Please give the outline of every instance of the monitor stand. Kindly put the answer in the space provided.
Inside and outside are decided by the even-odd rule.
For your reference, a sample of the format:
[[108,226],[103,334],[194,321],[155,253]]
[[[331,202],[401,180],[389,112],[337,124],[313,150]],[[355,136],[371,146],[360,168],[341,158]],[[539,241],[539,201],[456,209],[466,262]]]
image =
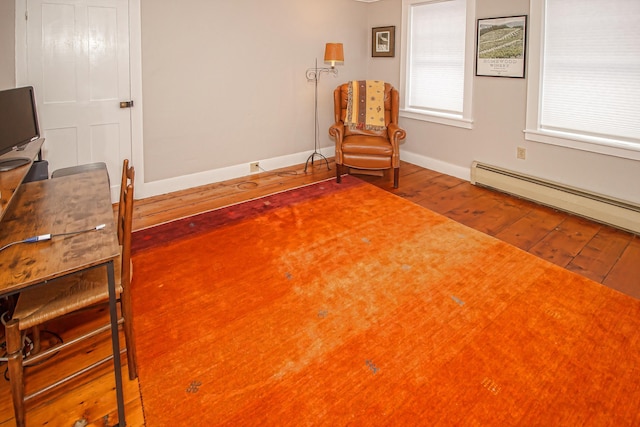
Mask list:
[[11,170],[30,163],[32,159],[28,157],[12,157],[8,158],[0,159],[0,172],[7,171]]

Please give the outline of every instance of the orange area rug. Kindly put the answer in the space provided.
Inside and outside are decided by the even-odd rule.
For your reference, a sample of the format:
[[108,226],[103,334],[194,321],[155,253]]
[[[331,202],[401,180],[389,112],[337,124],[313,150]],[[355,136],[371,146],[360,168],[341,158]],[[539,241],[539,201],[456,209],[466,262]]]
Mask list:
[[567,271],[350,176],[345,176],[341,185],[332,180],[199,215],[135,233],[133,296],[141,394],[147,426],[388,426],[392,425],[537,426],[640,426],[640,301]]

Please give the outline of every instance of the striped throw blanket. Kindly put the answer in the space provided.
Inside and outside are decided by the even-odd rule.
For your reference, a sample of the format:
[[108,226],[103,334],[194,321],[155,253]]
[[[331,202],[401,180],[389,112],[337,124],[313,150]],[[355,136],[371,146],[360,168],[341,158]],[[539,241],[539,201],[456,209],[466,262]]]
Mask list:
[[387,127],[385,126],[384,107],[384,82],[375,80],[352,81],[348,83],[348,94],[347,111],[345,123],[350,129],[369,130],[383,130]]

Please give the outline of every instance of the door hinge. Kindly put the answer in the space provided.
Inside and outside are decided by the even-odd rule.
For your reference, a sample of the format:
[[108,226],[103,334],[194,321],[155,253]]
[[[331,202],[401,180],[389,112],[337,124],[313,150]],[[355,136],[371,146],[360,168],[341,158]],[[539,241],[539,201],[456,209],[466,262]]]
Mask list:
[[25,20],[28,20],[28,11],[25,11]]
[[134,101],[132,100],[130,101],[124,101],[120,102],[120,108],[132,108],[134,105]]

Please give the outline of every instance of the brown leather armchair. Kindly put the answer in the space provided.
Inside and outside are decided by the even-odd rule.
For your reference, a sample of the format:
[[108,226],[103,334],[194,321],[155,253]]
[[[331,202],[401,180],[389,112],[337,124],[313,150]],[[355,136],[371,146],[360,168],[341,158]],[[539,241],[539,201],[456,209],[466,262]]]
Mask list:
[[385,128],[377,130],[353,128],[345,124],[347,114],[348,94],[348,82],[337,87],[334,92],[334,102],[335,124],[330,127],[329,134],[336,139],[335,151],[336,175],[337,183],[341,182],[341,176],[343,172],[343,166],[350,168],[373,170],[380,170],[393,169],[394,188],[398,188],[400,160],[399,151],[399,142],[406,137],[406,132],[398,126],[399,106],[399,92],[391,85],[384,82],[384,120]]

